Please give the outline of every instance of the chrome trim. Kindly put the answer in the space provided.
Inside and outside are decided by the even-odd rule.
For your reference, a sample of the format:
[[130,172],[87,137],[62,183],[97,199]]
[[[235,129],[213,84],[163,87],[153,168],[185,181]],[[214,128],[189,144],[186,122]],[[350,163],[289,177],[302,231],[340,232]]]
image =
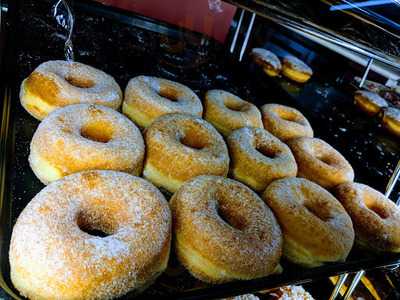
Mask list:
[[239,61],[242,61],[243,56],[245,51],[247,47],[248,41],[250,37],[251,32],[253,27],[256,14],[253,11],[251,18],[248,28],[246,32],[245,38],[242,45],[239,56]]
[[329,299],[330,300],[335,300],[339,294],[341,289],[343,286],[349,274],[348,273],[344,273],[344,274],[339,275],[338,281],[336,282],[335,287]]
[[358,272],[357,272],[345,294],[343,300],[349,300],[352,294],[363,276],[364,276],[365,272],[366,271],[362,270]]
[[237,39],[240,31],[240,29],[244,15],[245,11],[246,10],[242,9],[241,12],[237,26],[235,32],[231,45],[230,50],[231,53],[233,53],[236,46]]
[[362,78],[359,85],[359,88],[362,88],[364,84],[369,72],[373,62],[373,58],[370,58],[368,61],[367,65]]

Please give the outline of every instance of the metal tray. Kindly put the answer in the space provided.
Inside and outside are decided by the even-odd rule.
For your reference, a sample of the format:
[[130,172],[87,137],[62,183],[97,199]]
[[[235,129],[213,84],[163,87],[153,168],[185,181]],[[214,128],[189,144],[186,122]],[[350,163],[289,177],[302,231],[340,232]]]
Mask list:
[[[260,105],[270,102],[278,102],[299,108],[310,119],[317,136],[325,139],[344,154],[354,166],[358,180],[383,190],[396,164],[400,151],[398,142],[379,127],[373,119],[368,120],[354,108],[350,97],[329,84],[317,81],[317,76],[305,86],[299,86],[282,79],[271,80],[249,61],[238,63],[235,58],[228,55],[225,47],[196,34],[172,28],[174,39],[169,34],[169,26],[116,10],[106,9],[99,5],[85,3],[81,5],[77,2],[75,9],[78,24],[74,38],[78,60],[102,69],[115,77],[123,88],[130,77],[140,74],[146,74],[166,77],[186,84],[195,90],[201,98],[209,88],[222,88]],[[63,57],[63,45],[58,36],[54,35],[51,16],[46,14],[47,2],[26,0],[16,5],[18,23],[13,23],[11,17],[9,29],[14,34],[18,31],[18,37],[7,41],[6,57],[7,69],[0,72],[9,76],[6,87],[2,85],[0,153],[0,285],[10,298],[20,298],[10,282],[8,259],[8,247],[13,224],[24,207],[43,186],[34,175],[28,165],[29,144],[38,122],[28,115],[19,104],[18,94],[19,84],[40,62]],[[346,263],[335,263],[312,269],[305,269],[283,261],[284,273],[249,281],[239,281],[212,286],[197,281],[181,267],[172,254],[168,270],[138,298],[175,299],[208,299],[226,297],[294,283],[302,283],[342,273],[396,265],[400,262],[400,255],[389,254],[376,256],[354,250]],[[150,30],[144,27],[145,22],[151,22]],[[138,28],[127,24],[142,24]]]

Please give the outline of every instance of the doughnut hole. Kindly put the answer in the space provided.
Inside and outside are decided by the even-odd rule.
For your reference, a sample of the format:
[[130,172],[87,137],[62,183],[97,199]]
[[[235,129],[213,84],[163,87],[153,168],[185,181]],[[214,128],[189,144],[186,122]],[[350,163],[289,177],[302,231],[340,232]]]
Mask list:
[[275,147],[271,147],[270,145],[260,144],[256,143],[255,149],[263,155],[267,157],[272,159],[278,156],[280,152],[277,148],[276,150]]
[[158,94],[162,97],[167,99],[173,102],[178,102],[179,96],[179,94],[177,90],[168,86],[162,86],[158,92]]
[[194,149],[199,150],[206,148],[209,144],[209,139],[210,139],[207,133],[201,130],[201,128],[190,127],[188,128],[187,128],[182,138],[180,139],[180,143],[187,147]]
[[318,195],[314,194],[311,190],[302,186],[301,189],[301,193],[303,197],[303,205],[306,210],[324,222],[327,222],[331,217],[330,207],[325,202],[318,198]]
[[287,121],[291,122],[300,123],[298,124],[303,124],[301,116],[300,116],[296,113],[294,111],[284,110],[280,110],[277,112],[280,118]]
[[93,80],[79,76],[69,75],[64,78],[67,82],[73,86],[80,88],[90,88],[94,86],[95,85]]
[[250,107],[247,103],[239,101],[230,98],[226,98],[224,102],[225,107],[233,111],[242,112],[243,112],[247,111]]
[[363,199],[364,203],[368,209],[372,211],[376,214],[382,219],[387,219],[390,215],[383,205],[379,205],[375,199],[369,195],[368,194],[364,194]]
[[93,236],[104,237],[111,235],[116,232],[118,228],[116,220],[111,216],[113,216],[106,208],[102,207],[88,207],[78,213],[76,220],[78,226],[80,230],[88,234]]
[[215,209],[217,214],[223,222],[227,224],[231,227],[238,230],[242,231],[248,226],[249,222],[244,216],[240,205],[230,200],[229,199],[229,194],[219,191],[216,195],[216,205]]
[[108,142],[112,139],[114,131],[112,126],[109,122],[101,121],[94,121],[89,123],[88,123],[83,126],[82,127],[80,131],[81,136],[92,141],[103,143],[107,143]]

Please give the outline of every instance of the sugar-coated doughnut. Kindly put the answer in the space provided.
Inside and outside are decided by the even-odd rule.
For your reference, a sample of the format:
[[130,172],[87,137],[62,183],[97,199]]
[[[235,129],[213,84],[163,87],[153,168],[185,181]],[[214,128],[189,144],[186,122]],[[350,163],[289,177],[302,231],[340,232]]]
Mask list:
[[299,83],[304,83],[308,81],[312,75],[313,73],[312,69],[304,62],[301,60],[293,56],[289,55],[283,58],[282,67],[282,74],[291,80],[292,80]]
[[354,170],[347,160],[336,150],[332,146],[320,139],[303,137],[291,140],[288,143],[296,160],[298,167],[298,176],[311,180],[328,189],[332,188],[344,182],[352,182],[354,179]]
[[280,74],[282,67],[281,63],[278,57],[272,52],[268,50],[261,48],[253,48],[250,55],[251,55],[256,63],[261,66],[266,74],[272,77],[278,76]]
[[282,229],[284,241],[283,253],[286,258],[295,263],[310,267],[319,266],[328,262],[344,261],[347,257],[353,245],[354,239],[354,231],[350,217],[338,200],[327,191],[318,185],[305,179],[299,178],[285,178],[273,182],[267,188],[263,194],[263,199],[273,211]]
[[204,118],[213,125],[221,133],[225,136],[228,136],[233,130],[247,126],[263,128],[263,124],[261,118],[261,113],[255,105],[240,98],[228,92],[221,90],[211,90],[206,93],[204,106],[205,110],[204,114]]
[[376,93],[371,92],[362,90],[360,90],[355,92],[354,99],[355,103],[359,108],[365,112],[370,115],[375,115],[379,113],[382,109],[388,106],[388,104],[386,100],[381,97]]
[[143,175],[157,186],[161,187],[171,192],[175,192],[184,182],[194,177],[201,175],[215,175],[226,176],[229,169],[229,156],[227,147],[222,137],[212,125],[199,117],[187,114],[168,114],[159,118],[148,127],[145,133],[146,151],[146,156]]
[[149,286],[166,268],[169,256],[171,236],[171,214],[168,204],[163,196],[154,186],[143,179],[124,173],[112,171],[83,171],[63,178],[50,184],[37,194],[20,214],[13,229],[9,253],[11,279],[15,287],[24,296],[31,299],[58,299],[63,300],[98,299],[113,299],[130,292],[137,293]]
[[284,105],[276,104],[266,104],[261,107],[262,117],[264,128],[277,137],[283,141],[286,141],[293,138],[302,137],[313,137],[313,129],[308,121],[301,112],[293,108]]
[[398,109],[393,107],[389,107],[384,109],[382,121],[382,126],[392,133],[398,136],[400,136],[400,109]]
[[176,82],[161,78],[146,76],[138,76],[131,79],[126,87],[124,100],[122,108],[123,112],[127,116],[138,125],[142,127],[147,127],[157,118],[165,114],[172,113],[184,113],[191,114],[202,117],[203,108],[200,99],[191,89],[184,85]]
[[369,249],[378,252],[400,252],[400,209],[389,199],[379,192],[366,185],[357,183],[345,183],[337,187],[336,194],[339,200],[350,215],[353,221],[356,237],[356,242],[365,249]]
[[30,147],[29,161],[32,169],[36,176],[45,184],[70,174],[84,170],[103,169],[122,171],[136,175],[140,175],[143,167],[144,153],[144,140],[139,130],[128,118],[116,111],[101,105],[77,104],[61,108],[55,111],[42,121],[33,136]]
[[174,241],[177,256],[181,263],[197,278],[203,281],[213,283],[225,282],[237,279],[246,280],[266,276],[278,270],[282,247],[282,237],[280,228],[272,212],[254,192],[244,185],[234,180],[216,176],[199,176],[187,182],[175,193],[170,202],[173,216]]
[[35,118],[41,120],[45,118],[50,112],[58,108],[73,104],[85,103],[105,105],[114,109],[118,109],[122,101],[122,92],[119,86],[113,77],[95,68],[81,63],[56,60],[57,61],[48,61],[40,65],[22,82],[20,90],[20,100],[23,107]]
[[230,172],[233,178],[246,184],[256,191],[264,191],[268,184],[277,179],[296,176],[297,172],[297,165],[295,159],[288,146],[282,142],[277,138],[265,130],[260,128],[244,127],[233,132],[227,139],[228,148],[230,153],[231,161]]

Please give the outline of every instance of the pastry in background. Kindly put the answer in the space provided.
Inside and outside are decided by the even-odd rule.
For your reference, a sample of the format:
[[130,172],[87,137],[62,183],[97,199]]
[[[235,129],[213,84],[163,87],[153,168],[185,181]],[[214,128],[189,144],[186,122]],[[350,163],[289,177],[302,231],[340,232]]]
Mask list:
[[280,61],[278,57],[272,52],[268,50],[261,48],[253,48],[250,54],[250,55],[254,60],[257,64],[261,66],[266,74],[272,77],[278,76],[282,70],[282,66]]
[[301,60],[293,56],[289,55],[283,58],[283,61],[282,74],[289,79],[299,83],[304,83],[308,81],[311,77],[313,73],[312,69],[305,63]]
[[269,292],[266,299],[271,300],[314,300],[314,299],[311,294],[306,291],[302,286],[291,285],[291,286],[280,287],[280,288],[274,290]]
[[359,90],[355,92],[354,99],[356,106],[358,107],[369,115],[373,116],[378,114],[382,109],[388,107],[388,104],[386,100],[381,97],[376,93],[363,90]]
[[385,108],[383,113],[382,124],[384,128],[385,128],[392,133],[398,136],[400,136],[400,109],[399,109],[392,107],[389,107]]

